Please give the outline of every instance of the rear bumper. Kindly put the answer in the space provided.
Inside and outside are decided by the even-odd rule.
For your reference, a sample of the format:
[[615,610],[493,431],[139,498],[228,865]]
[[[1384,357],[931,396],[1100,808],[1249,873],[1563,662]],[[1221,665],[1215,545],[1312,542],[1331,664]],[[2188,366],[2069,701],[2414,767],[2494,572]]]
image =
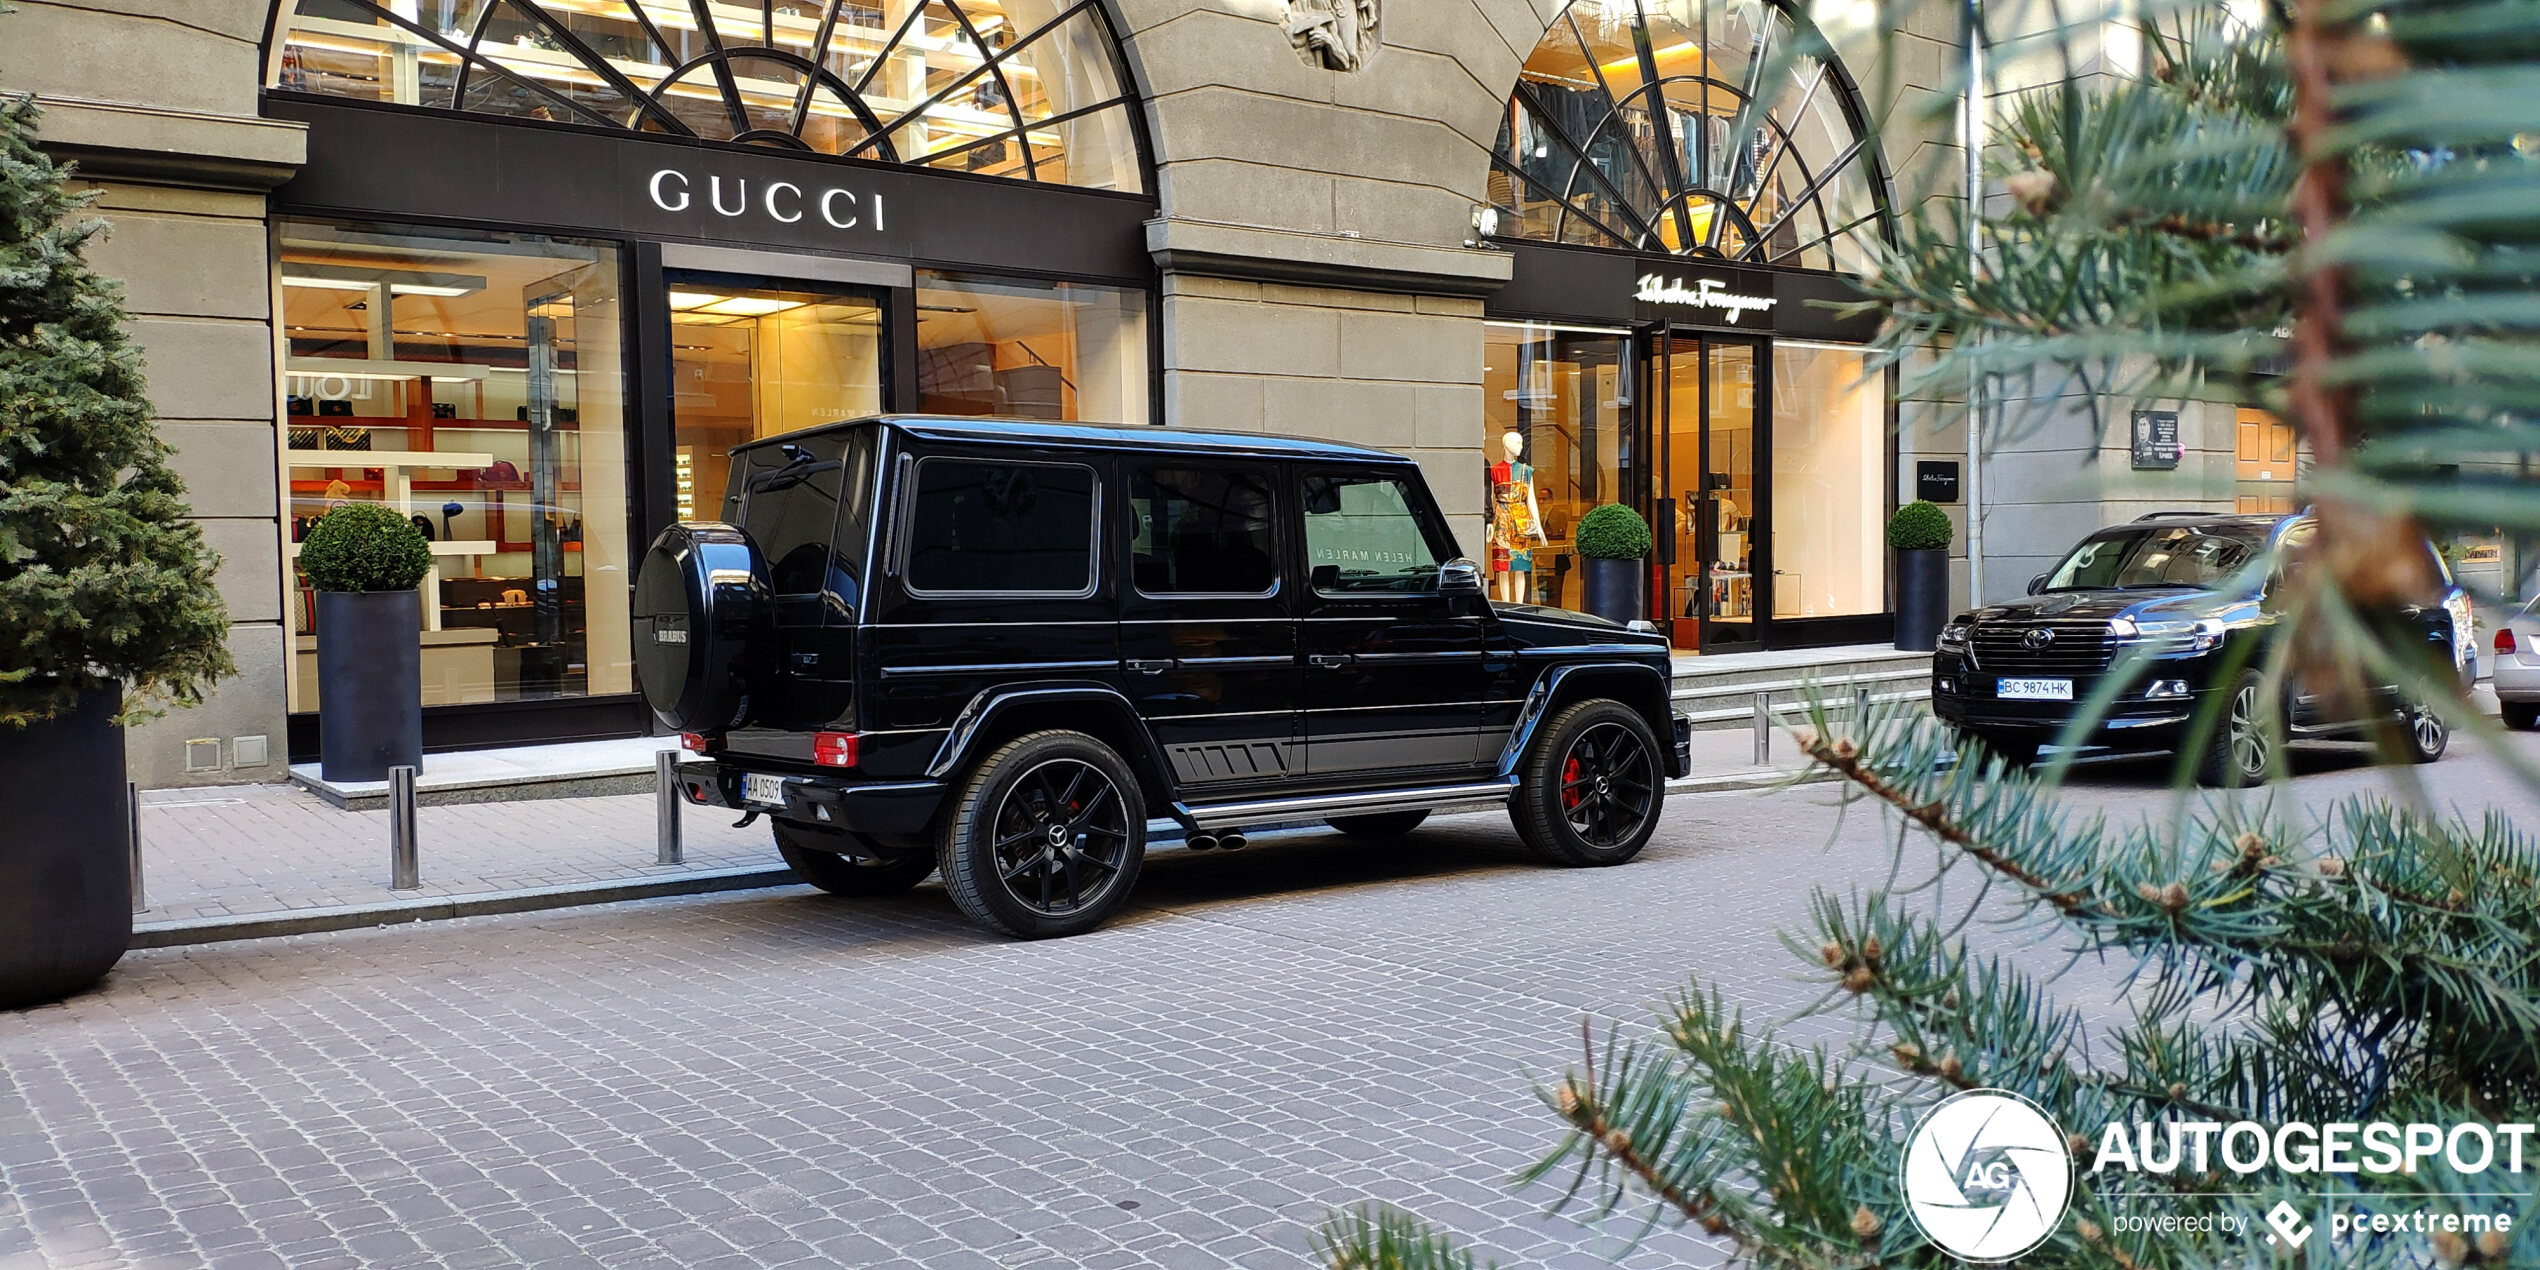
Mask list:
[[2540,657],[2529,657],[2520,653],[2494,657],[2491,684],[2499,700],[2521,703],[2540,702]]
[[927,831],[947,792],[943,782],[868,782],[840,776],[807,775],[794,771],[758,770],[781,781],[782,803],[751,803],[743,798],[744,778],[750,768],[720,761],[683,762],[676,768],[683,798],[692,804],[763,813],[783,819],[870,835],[915,835]]

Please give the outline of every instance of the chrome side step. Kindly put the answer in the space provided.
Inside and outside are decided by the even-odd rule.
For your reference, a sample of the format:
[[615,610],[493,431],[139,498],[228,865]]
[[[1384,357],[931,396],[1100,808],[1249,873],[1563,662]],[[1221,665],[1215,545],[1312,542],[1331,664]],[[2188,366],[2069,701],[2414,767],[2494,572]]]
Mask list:
[[1178,818],[1205,830],[1383,812],[1471,807],[1478,808],[1506,805],[1514,786],[1501,780],[1478,783],[1403,789],[1386,789],[1176,808]]

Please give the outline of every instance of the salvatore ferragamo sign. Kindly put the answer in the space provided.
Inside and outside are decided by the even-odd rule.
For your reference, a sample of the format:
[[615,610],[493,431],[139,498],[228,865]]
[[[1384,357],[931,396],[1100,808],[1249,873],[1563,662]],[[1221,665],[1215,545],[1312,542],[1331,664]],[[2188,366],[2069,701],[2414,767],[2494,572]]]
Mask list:
[[1703,277],[1691,280],[1653,272],[1639,275],[1634,299],[1644,304],[1694,311],[1707,311],[1725,324],[1736,325],[1747,313],[1768,313],[1779,301],[1773,294],[1757,294],[1742,290],[1719,278]]

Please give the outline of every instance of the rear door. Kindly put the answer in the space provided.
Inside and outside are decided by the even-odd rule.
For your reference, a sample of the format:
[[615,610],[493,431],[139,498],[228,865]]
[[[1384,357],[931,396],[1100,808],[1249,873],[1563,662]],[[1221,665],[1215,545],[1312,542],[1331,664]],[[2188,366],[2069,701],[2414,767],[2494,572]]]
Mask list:
[[758,703],[756,728],[807,732],[829,726],[851,710],[854,624],[861,600],[864,542],[871,515],[874,437],[870,428],[745,449],[734,466],[727,513],[752,536],[770,567],[778,664],[784,682]]
[[1307,769],[1317,782],[1349,783],[1465,773],[1480,760],[1479,734],[1488,684],[1480,604],[1472,614],[1458,615],[1438,592],[1438,567],[1455,555],[1455,544],[1415,474],[1401,469],[1299,465],[1297,522],[1306,576],[1300,637],[1304,657]]
[[1175,458],[1127,459],[1121,463],[1127,584],[1122,591],[1120,636],[1122,682],[1184,787],[1235,787],[1285,781],[1303,770],[1299,664],[1292,579],[1282,575],[1274,467]]

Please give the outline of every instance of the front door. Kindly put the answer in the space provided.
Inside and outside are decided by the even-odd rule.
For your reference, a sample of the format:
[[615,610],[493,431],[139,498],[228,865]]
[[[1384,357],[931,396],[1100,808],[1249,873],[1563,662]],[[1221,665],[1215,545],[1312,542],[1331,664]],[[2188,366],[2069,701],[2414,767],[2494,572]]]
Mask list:
[[1297,623],[1292,608],[1297,582],[1280,569],[1274,471],[1171,458],[1124,463],[1128,586],[1122,591],[1120,637],[1123,684],[1184,786],[1214,790],[1283,780],[1304,772]]
[[1668,523],[1655,527],[1674,540],[1660,555],[1665,586],[1661,613],[1678,646],[1714,651],[1757,647],[1772,600],[1767,503],[1757,464],[1765,441],[1762,426],[1768,406],[1762,341],[1661,332],[1650,377],[1664,455],[1660,507]]
[[1357,470],[1317,465],[1296,469],[1301,543],[1307,578],[1302,626],[1308,771],[1318,782],[1393,779],[1423,773],[1462,775],[1481,760],[1480,731],[1488,678],[1484,663],[1484,624],[1478,608],[1461,614],[1438,591],[1438,567],[1455,554],[1453,541],[1421,484],[1396,470]]

